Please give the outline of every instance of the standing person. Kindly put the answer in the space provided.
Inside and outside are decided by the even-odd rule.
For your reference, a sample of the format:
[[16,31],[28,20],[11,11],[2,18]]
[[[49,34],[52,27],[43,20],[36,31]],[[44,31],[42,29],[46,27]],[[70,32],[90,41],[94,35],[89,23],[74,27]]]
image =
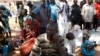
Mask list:
[[86,0],[86,4],[83,5],[81,15],[82,13],[82,16],[85,22],[85,26],[84,24],[85,29],[91,30],[92,23],[94,14],[94,10],[93,1],[91,0]]
[[96,12],[94,21],[95,21],[96,28],[100,26],[100,0],[96,0],[95,4],[94,2],[94,7]]
[[9,24],[9,18],[7,17],[12,16],[9,10],[3,5],[1,5],[0,8],[2,11],[1,15],[2,13],[2,18],[5,25],[4,26],[5,31],[6,35],[6,37],[11,37],[11,32]]
[[[58,32],[61,37],[65,39],[66,39],[66,33],[67,34],[69,29],[68,24],[67,20],[68,22],[68,4],[65,3],[65,0],[61,0],[57,3],[58,5],[57,6],[58,10],[57,8],[58,16],[57,14],[58,18],[57,20],[58,28]],[[65,47],[66,45],[66,40],[65,41]]]
[[21,29],[23,29],[23,23],[27,18],[32,20],[33,19],[29,14],[28,16],[27,9],[22,9],[20,14],[18,18],[19,20],[19,24]]
[[86,0],[84,0],[80,2],[80,7],[82,10],[83,5],[86,4]]
[[47,26],[46,31],[47,32],[43,34],[38,37],[34,45],[33,44],[33,48],[30,54],[30,56],[67,56],[65,52],[66,52],[65,47],[64,49],[63,39],[57,36],[59,35],[56,33],[58,33],[57,28],[57,22],[55,25],[55,22],[50,22]]
[[27,4],[28,7],[29,5],[29,13],[33,12],[32,11],[36,6],[30,1],[28,1]]
[[25,9],[23,9],[20,13],[18,17],[19,21],[20,28],[23,29],[23,25],[24,19],[23,19],[26,15],[27,17],[27,10]]
[[21,2],[23,1],[16,1],[16,5],[17,9],[16,14],[16,18],[15,22],[17,23],[17,20],[20,15],[22,10],[24,7],[23,3]]
[[83,26],[79,23],[81,23],[81,13],[79,5],[77,4],[77,0],[72,1],[75,3],[72,5],[72,9],[71,14],[72,25],[79,24],[77,25]]
[[48,12],[46,7],[45,4],[46,1],[44,0],[42,0],[42,5],[41,3],[40,7],[41,10],[39,10],[39,14],[38,18],[39,16],[40,28],[40,34],[47,32],[46,31],[46,27],[49,21]]
[[[86,0],[82,0],[80,3],[80,8],[82,12],[82,8],[85,3],[86,5]],[[82,19],[82,14],[81,17],[81,23],[80,24],[82,25],[82,29],[84,29],[83,25],[85,24],[83,17]]]
[[49,9],[48,7],[49,13],[50,20],[56,22],[57,20],[57,10],[56,12],[57,8],[55,1],[56,0],[50,0]]
[[21,11],[24,7],[23,3],[21,2],[23,1],[16,1],[17,11],[17,15],[18,17]]

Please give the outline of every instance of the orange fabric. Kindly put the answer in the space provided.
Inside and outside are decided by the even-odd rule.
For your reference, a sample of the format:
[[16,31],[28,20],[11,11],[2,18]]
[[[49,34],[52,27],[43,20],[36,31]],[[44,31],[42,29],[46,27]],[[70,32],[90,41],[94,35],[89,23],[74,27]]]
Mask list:
[[36,38],[30,38],[28,39],[21,45],[20,50],[21,56],[28,56],[28,55],[32,49],[33,47],[34,42],[35,43]]

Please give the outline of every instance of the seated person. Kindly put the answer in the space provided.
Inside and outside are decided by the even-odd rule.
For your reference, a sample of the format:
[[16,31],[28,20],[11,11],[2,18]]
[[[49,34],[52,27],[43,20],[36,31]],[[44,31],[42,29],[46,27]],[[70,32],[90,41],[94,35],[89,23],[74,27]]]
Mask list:
[[67,37],[66,41],[67,39],[66,46],[66,48],[69,50],[67,50],[69,55],[74,55],[75,53],[75,38],[73,33],[69,32],[68,34],[67,32],[66,39]]
[[57,33],[58,33],[57,27],[57,23],[53,22],[50,22],[47,26],[46,31],[47,32],[39,36],[35,42],[34,46],[33,44],[33,50],[32,48],[31,52],[29,56],[67,56],[67,53],[65,48],[64,47],[64,41],[63,43],[64,39],[60,38]]
[[[27,20],[24,22],[24,27],[22,31],[21,30],[21,34],[24,39],[25,40],[31,37],[37,37],[39,34],[39,23],[35,18],[33,21],[29,19],[25,19]],[[34,24],[33,22],[34,20]]]
[[83,37],[83,31],[81,30],[79,25],[74,25],[71,31],[74,35],[75,37],[75,43],[76,47],[80,47],[82,43]]

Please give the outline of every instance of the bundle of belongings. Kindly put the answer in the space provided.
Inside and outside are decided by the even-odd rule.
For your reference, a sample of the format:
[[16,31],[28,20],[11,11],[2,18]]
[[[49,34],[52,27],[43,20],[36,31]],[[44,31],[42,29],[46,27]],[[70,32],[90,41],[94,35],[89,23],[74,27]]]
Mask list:
[[3,56],[7,56],[8,50],[8,41],[5,40],[4,34],[4,30],[0,25],[0,54]]

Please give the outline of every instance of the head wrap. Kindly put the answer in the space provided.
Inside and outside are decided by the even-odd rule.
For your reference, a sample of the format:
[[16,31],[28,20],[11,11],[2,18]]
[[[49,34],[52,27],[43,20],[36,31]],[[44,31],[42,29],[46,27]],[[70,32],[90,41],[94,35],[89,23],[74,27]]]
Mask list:
[[25,22],[25,24],[30,25],[32,24],[32,20],[30,19],[26,19]]

